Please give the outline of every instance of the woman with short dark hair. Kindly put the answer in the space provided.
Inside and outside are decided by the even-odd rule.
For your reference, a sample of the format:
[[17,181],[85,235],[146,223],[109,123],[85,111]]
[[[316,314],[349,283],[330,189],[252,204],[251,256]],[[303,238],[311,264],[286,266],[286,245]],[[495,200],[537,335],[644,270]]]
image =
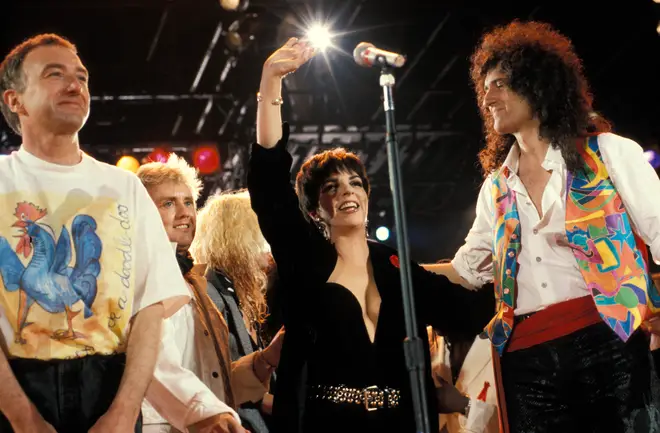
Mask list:
[[[367,240],[366,229],[370,187],[365,168],[357,156],[340,148],[318,153],[305,162],[297,176],[295,193],[290,182],[291,156],[286,149],[289,129],[281,120],[281,77],[294,71],[313,56],[313,51],[304,43],[291,39],[265,62],[258,99],[257,144],[253,145],[248,176],[248,187],[261,229],[271,248],[281,280],[283,321],[287,332],[280,360],[274,406],[275,432],[416,432],[410,386],[403,346],[405,331],[398,256],[390,247]],[[492,311],[482,312],[480,321],[473,318],[469,306],[474,293],[452,284],[444,277],[432,274],[413,263],[412,272],[419,335],[426,336],[425,325],[431,324],[442,333],[472,325],[478,331],[492,316]],[[428,341],[423,337],[427,401],[432,431],[437,431],[437,402],[431,377]],[[451,411],[464,412],[469,408],[469,397],[457,400]]]

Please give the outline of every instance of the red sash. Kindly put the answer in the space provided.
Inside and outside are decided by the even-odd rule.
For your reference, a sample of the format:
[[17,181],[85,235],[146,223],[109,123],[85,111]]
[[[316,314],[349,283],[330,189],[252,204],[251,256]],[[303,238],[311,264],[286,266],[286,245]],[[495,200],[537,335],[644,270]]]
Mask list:
[[[591,295],[555,304],[537,312],[515,325],[505,351],[510,352],[524,349],[565,336],[594,324],[601,323],[602,320]],[[498,353],[493,346],[492,355],[497,394],[500,428],[501,433],[509,433],[508,420],[502,378],[500,357]]]

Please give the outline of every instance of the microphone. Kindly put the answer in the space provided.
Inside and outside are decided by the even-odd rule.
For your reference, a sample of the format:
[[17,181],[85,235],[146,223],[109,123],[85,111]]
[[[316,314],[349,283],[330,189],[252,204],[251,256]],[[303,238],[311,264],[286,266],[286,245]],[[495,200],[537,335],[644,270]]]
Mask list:
[[377,48],[373,44],[366,42],[360,42],[355,48],[353,54],[354,59],[357,64],[364,67],[370,67],[375,64],[391,66],[392,67],[400,67],[404,65],[407,59],[402,55],[397,53],[387,51]]

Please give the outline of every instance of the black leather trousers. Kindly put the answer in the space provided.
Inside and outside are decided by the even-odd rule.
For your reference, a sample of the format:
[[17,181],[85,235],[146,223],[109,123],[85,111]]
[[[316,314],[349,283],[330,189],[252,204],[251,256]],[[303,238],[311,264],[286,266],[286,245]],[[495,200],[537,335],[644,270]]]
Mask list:
[[566,336],[519,351],[505,353],[501,359],[502,373],[509,424],[511,433],[660,433],[660,380],[655,370],[646,336],[638,330],[625,344],[604,322],[588,327]]

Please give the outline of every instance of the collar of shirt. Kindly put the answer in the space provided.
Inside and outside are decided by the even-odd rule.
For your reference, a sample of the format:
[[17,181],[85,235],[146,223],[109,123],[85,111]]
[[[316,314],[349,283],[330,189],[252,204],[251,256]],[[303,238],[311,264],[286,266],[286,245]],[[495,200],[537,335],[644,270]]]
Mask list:
[[[554,147],[550,144],[542,164],[543,169],[553,172],[546,186],[546,191],[543,196],[543,212],[544,216],[553,206],[558,201],[565,196],[566,182],[566,164],[560,149]],[[509,174],[506,180],[508,186],[518,194],[523,194],[526,198],[529,195],[518,174],[520,155],[520,148],[516,142],[511,148],[502,166],[509,168]]]
[[[547,170],[554,170],[563,169],[567,166],[561,153],[560,149],[556,148],[551,145],[549,146],[542,164],[543,168]],[[508,179],[514,176],[517,177],[520,157],[520,148],[516,142],[511,148],[502,166],[508,168],[510,172]]]

